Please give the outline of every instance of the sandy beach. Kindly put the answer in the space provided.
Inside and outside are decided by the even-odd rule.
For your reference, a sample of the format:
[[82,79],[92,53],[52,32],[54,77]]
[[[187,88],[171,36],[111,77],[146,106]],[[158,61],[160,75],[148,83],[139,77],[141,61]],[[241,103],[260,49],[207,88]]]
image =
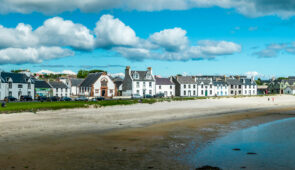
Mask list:
[[192,168],[171,158],[179,153],[182,145],[185,146],[189,139],[198,137],[196,147],[233,129],[243,128],[270,121],[292,116],[295,109],[295,96],[281,96],[274,96],[275,100],[268,101],[268,97],[256,97],[209,99],[200,100],[167,102],[151,104],[142,104],[96,108],[43,111],[35,113],[28,113],[4,114],[0,115],[0,141],[2,148],[0,152],[0,163],[3,169],[13,169],[19,167],[18,169],[100,169],[115,169],[119,167],[123,169],[162,169],[174,167],[176,169],[188,169]]

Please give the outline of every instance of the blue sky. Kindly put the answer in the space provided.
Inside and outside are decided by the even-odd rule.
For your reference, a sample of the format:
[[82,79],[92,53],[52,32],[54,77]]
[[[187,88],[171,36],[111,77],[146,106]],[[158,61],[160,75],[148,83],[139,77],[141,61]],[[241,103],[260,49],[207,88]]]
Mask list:
[[[70,70],[76,72],[80,69],[104,69],[111,73],[117,73],[124,72],[125,65],[130,65],[132,69],[141,70],[151,66],[155,74],[165,76],[173,75],[178,73],[191,75],[202,74],[247,74],[267,78],[274,76],[282,76],[295,75],[294,64],[295,46],[294,42],[295,32],[295,21],[292,11],[284,11],[283,7],[275,9],[270,8],[266,11],[259,11],[260,2],[256,2],[255,13],[246,13],[237,6],[224,7],[225,5],[215,4],[204,7],[195,6],[179,10],[173,6],[169,9],[144,9],[140,6],[133,7],[133,6],[113,8],[101,6],[102,10],[94,11],[74,6],[71,10],[62,8],[58,11],[47,13],[48,9],[40,10],[31,8],[26,11],[18,10],[19,4],[8,4],[12,6],[0,14],[0,36],[5,36],[0,42],[0,59],[1,69],[8,71],[12,69],[22,69],[27,68],[34,72],[45,70],[60,72],[64,70]],[[18,23],[23,23],[33,28],[28,34],[28,38],[23,38],[19,32],[15,32]],[[81,32],[83,26],[83,33],[89,31],[86,36],[71,36]],[[52,21],[52,25],[45,27],[44,21]],[[67,21],[71,22],[70,26],[59,24]],[[66,33],[62,33],[63,26],[65,26]],[[31,40],[37,37],[36,43]],[[99,27],[95,24],[100,21]],[[47,49],[40,50],[41,46]]]

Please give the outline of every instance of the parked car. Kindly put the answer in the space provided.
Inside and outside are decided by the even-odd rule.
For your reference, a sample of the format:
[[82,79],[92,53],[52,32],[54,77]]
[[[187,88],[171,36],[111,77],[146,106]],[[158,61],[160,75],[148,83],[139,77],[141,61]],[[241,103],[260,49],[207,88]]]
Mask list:
[[105,98],[103,97],[95,97],[97,98],[93,98],[92,101],[98,101],[105,100]]
[[59,100],[62,101],[71,101],[73,100],[69,97],[63,97]]
[[164,98],[165,97],[164,93],[159,93],[153,96],[156,98]]
[[80,96],[76,98],[75,97],[75,101],[88,101],[88,98],[84,96]]
[[138,94],[132,94],[131,98],[132,96],[132,99],[141,99],[143,97]]
[[24,95],[20,96],[20,101],[33,101],[32,97],[28,95]]
[[60,101],[60,98],[57,96],[52,96],[51,98],[50,96],[50,101]]
[[12,96],[8,96],[4,98],[4,101],[17,101],[17,98],[16,98]]
[[37,100],[42,102],[45,101],[50,101],[50,98],[45,96],[38,96]]
[[153,98],[153,96],[148,94],[147,94],[143,97],[146,98]]

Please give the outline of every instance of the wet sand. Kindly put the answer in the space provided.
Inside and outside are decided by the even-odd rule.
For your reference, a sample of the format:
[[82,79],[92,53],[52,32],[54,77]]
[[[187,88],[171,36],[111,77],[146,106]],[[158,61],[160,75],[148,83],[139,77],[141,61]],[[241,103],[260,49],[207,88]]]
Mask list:
[[[35,131],[29,132],[27,128],[29,123],[23,124],[23,129],[19,126],[8,127],[14,123],[22,124],[20,120],[9,119],[8,123],[2,120],[0,129],[8,128],[5,134],[1,132],[0,147],[0,169],[106,169],[192,169],[197,168],[193,165],[187,164],[182,158],[184,154],[191,153],[186,149],[188,145],[194,145],[198,147],[207,143],[234,130],[249,127],[276,120],[294,116],[295,105],[291,105],[293,98],[289,103],[267,107],[264,104],[256,109],[253,107],[244,110],[236,110],[206,114],[191,115],[187,118],[179,118],[182,120],[157,121],[140,125],[124,126],[124,128],[112,128],[108,129],[94,128],[90,128],[79,131],[74,130],[61,131],[57,128],[48,127],[50,130],[43,129],[36,135]],[[31,117],[32,128],[36,127],[34,121],[38,121]],[[15,132],[17,127],[22,134]],[[185,107],[182,112],[186,112]],[[66,121],[66,119],[61,120]]]

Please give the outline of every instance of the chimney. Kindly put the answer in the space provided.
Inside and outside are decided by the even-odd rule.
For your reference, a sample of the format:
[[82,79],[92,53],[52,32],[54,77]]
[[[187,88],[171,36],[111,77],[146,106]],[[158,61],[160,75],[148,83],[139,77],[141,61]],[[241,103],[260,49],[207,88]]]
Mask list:
[[152,73],[152,69],[153,68],[149,67],[147,69],[150,73],[151,75]]
[[131,72],[130,67],[130,66],[126,66],[125,72],[125,76],[126,78],[128,74],[129,76]]
[[251,82],[254,82],[254,76],[251,77]]

